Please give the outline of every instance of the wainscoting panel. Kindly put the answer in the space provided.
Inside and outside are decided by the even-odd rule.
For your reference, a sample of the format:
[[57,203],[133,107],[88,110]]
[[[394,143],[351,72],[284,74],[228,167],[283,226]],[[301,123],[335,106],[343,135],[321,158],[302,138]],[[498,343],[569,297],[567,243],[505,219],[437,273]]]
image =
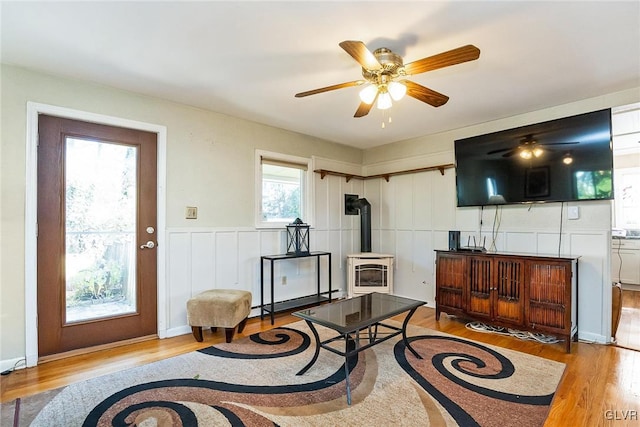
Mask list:
[[414,228],[415,221],[414,212],[415,184],[413,178],[413,174],[409,175],[401,175],[392,177],[391,182],[388,184],[393,186],[393,190],[395,193],[395,202],[393,206],[395,207],[395,228],[402,230],[410,230]]
[[314,220],[312,226],[317,229],[326,230],[329,226],[329,210],[330,212],[329,203],[329,183],[331,176],[326,176],[323,180],[319,174],[314,173],[314,183],[315,205]]
[[[332,230],[340,229],[342,222],[342,218],[344,215],[344,211],[343,207],[344,203],[344,194],[345,190],[343,188],[346,180],[344,178],[335,176],[326,176],[324,180],[328,181],[328,185],[327,204],[328,210],[326,214],[329,219],[329,224],[328,228]],[[346,187],[351,187],[347,183]]]
[[259,304],[260,294],[260,268],[259,263],[261,242],[260,244],[261,233],[254,230],[238,231],[238,251],[237,255],[238,259],[238,278],[237,289],[247,289],[248,285],[253,295],[254,305]]
[[239,252],[238,249],[238,236],[236,231],[223,231],[215,233],[215,276],[215,280],[210,285],[215,285],[216,288],[237,289],[251,290],[250,284],[242,284],[238,287]]
[[167,284],[167,336],[172,336],[170,331],[174,328],[186,325],[186,302],[193,294],[192,275],[191,244],[191,233],[185,232],[168,232],[165,241],[169,243],[166,252],[168,261],[167,262],[168,277]]
[[[390,178],[390,182],[387,182],[383,179],[376,180],[379,182],[379,195],[381,203],[375,208],[375,211],[379,212],[380,224],[380,229],[395,229],[396,227],[397,194],[395,183],[397,181],[396,176]],[[374,205],[372,203],[372,210],[374,209]]]
[[413,222],[412,226],[419,230],[431,230],[433,218],[432,207],[438,205],[437,201],[433,200],[432,187],[434,178],[437,180],[442,178],[435,174],[423,172],[411,175],[413,179],[412,185],[413,191],[412,195],[413,199]]
[[[186,315],[186,302],[193,296],[207,289],[239,289],[253,292],[253,307],[260,305],[260,254],[277,254],[286,252],[286,232],[282,230],[258,230],[250,228],[226,229],[211,228],[193,229],[176,228],[167,230],[167,318],[167,336],[173,336],[189,332]],[[274,278],[275,300],[280,301],[307,295],[316,291],[316,267],[315,258],[305,258],[274,263]],[[346,290],[346,275],[344,271],[346,252],[351,249],[351,231],[338,230],[312,230],[310,238],[311,249],[327,250],[332,252],[332,288],[340,290]],[[322,290],[327,290],[327,260],[323,257],[321,261]],[[269,263],[265,262],[265,301],[269,301]]]
[[196,232],[191,234],[191,246],[190,254],[196,254],[196,256],[191,256],[191,294],[195,295],[203,291],[208,290],[213,288],[212,284],[216,274],[215,242],[216,236],[214,232]]
[[260,254],[278,254],[286,252],[286,231],[274,230],[260,230],[256,232],[258,232],[260,237]]
[[559,233],[539,232],[536,236],[536,243],[537,253],[542,254],[558,255],[559,254],[568,254],[570,245],[569,236],[565,231],[561,237]]
[[431,249],[431,232],[427,231],[398,231],[396,236],[397,242],[397,249],[395,263],[394,290],[396,294],[425,301],[430,301],[434,299],[433,290],[433,268],[429,268],[433,263],[433,252]]
[[511,252],[526,253],[537,253],[537,237],[536,233],[532,232],[517,232],[511,231],[506,234],[506,246],[507,250]]
[[581,338],[589,341],[608,342],[610,333],[606,325],[611,325],[611,306],[602,309],[601,303],[606,292],[610,298],[611,293],[610,254],[610,236],[606,233],[592,233],[575,231],[571,233],[567,239],[570,245],[570,250],[573,255],[580,255],[579,264],[579,281],[580,291],[578,303],[580,307],[578,322],[582,331]]
[[468,217],[473,218],[472,210],[456,209],[455,169],[445,169],[445,174],[441,175],[439,171],[435,171],[427,172],[432,180],[431,206],[433,218],[433,228],[439,230],[454,230],[456,226],[461,227],[469,222],[470,227],[476,228],[478,225],[478,220],[470,221],[465,220]]

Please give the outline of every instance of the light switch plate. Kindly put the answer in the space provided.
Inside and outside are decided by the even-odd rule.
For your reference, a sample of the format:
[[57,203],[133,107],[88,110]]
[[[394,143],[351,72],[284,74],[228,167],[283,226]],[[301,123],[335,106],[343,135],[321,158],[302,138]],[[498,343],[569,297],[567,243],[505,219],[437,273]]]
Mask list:
[[188,219],[197,219],[197,207],[193,207],[187,206],[185,210],[185,218]]
[[578,206],[571,206],[569,207],[568,208],[568,219],[571,220],[575,220],[579,219],[579,215],[580,215]]

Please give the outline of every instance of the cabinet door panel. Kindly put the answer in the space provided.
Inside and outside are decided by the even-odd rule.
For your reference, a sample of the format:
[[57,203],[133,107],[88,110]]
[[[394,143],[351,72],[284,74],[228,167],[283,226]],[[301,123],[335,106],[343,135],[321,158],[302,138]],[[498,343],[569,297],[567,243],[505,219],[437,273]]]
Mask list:
[[494,318],[504,321],[517,323],[521,323],[524,315],[523,294],[524,272],[525,272],[524,261],[511,258],[495,258],[495,271],[496,277],[494,282],[496,285],[496,294]]
[[436,292],[437,290],[436,300],[439,305],[462,310],[464,307],[464,291],[466,280],[466,258],[463,256],[451,256],[439,254],[437,258],[436,281]]
[[468,311],[471,315],[492,318],[491,303],[492,264],[491,259],[484,257],[469,257],[470,264],[469,269],[470,279],[469,283],[470,287]]
[[528,325],[533,328],[542,327],[562,330],[569,327],[571,321],[569,308],[571,299],[571,264],[564,262],[543,261],[545,262],[527,261],[527,267],[529,290],[529,302],[527,318]]

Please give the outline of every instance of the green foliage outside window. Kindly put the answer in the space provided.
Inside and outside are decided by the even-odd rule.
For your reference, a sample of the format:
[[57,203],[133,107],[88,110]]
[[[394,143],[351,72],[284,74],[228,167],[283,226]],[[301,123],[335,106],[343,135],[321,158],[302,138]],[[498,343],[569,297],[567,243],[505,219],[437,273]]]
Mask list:
[[613,184],[611,170],[607,170],[603,171],[579,171],[575,172],[575,178],[577,198],[582,200],[599,199],[608,199],[612,197],[613,191]]

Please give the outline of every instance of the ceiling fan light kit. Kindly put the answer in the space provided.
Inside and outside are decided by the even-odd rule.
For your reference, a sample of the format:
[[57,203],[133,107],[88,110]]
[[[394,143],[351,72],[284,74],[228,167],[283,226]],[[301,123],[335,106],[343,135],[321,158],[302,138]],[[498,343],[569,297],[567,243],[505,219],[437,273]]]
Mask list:
[[394,101],[398,101],[402,99],[405,95],[407,91],[407,87],[403,84],[395,81],[393,81],[388,84],[387,88],[389,93]]
[[359,92],[359,96],[362,102],[367,103],[365,104],[371,105],[374,101],[376,97],[378,94],[378,87],[373,85],[367,85],[366,87]]
[[384,110],[389,109],[392,105],[392,99],[389,93],[385,88],[384,91],[380,90],[379,89],[379,93],[377,103],[377,108],[381,110]]
[[383,110],[389,109],[392,105],[392,101],[398,101],[407,95],[435,107],[443,106],[450,99],[444,95],[405,78],[407,76],[426,72],[453,65],[478,59],[481,51],[473,45],[468,45],[415,61],[405,65],[401,56],[386,48],[378,48],[373,53],[360,41],[344,41],[338,44],[361,65],[364,79],[333,85],[296,94],[295,97],[304,97],[343,88],[356,86],[366,83],[370,83],[359,92],[360,104],[353,117],[362,117],[367,115],[375,102],[378,109]]

